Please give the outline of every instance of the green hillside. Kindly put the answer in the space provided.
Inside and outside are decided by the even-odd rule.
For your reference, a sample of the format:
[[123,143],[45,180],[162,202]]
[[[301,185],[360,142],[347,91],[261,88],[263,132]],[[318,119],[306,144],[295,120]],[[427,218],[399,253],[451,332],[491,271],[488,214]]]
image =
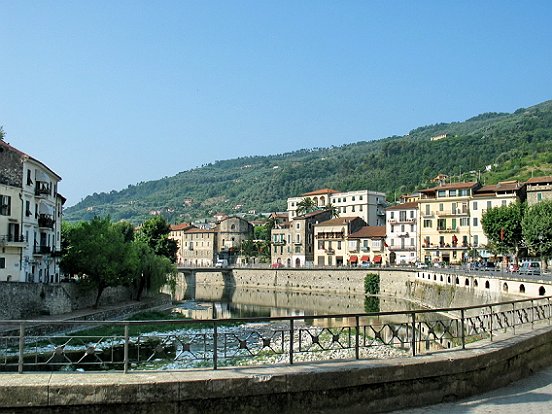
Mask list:
[[[236,213],[254,210],[258,212],[282,211],[286,209],[286,199],[318,188],[327,187],[342,191],[365,189],[386,192],[390,201],[398,194],[430,186],[430,180],[441,172],[447,174],[455,180],[473,180],[479,178],[489,184],[508,179],[526,180],[529,176],[552,175],[552,100],[532,107],[519,109],[513,113],[485,113],[462,122],[444,123],[416,128],[405,136],[396,136],[374,141],[349,144],[337,147],[309,149],[277,155],[248,157],[216,162],[163,179],[131,185],[124,190],[92,195],[65,211],[65,219],[72,221],[89,219],[96,215],[109,215],[115,220],[125,219],[137,224],[148,217],[151,211],[159,211],[171,222],[181,222],[210,217],[216,212]],[[435,141],[430,138],[447,133],[447,138]],[[492,166],[491,171],[485,172],[486,166]]]

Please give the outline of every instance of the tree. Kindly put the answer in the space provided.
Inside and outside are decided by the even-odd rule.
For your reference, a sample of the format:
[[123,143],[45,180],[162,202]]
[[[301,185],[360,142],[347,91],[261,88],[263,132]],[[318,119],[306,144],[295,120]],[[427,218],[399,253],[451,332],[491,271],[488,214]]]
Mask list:
[[330,203],[326,205],[325,209],[330,211],[333,218],[335,218],[339,217],[339,212],[337,208],[332,204]]
[[155,254],[164,256],[170,259],[172,263],[176,263],[176,256],[178,249],[178,245],[176,241],[169,238],[170,226],[162,216],[156,216],[146,221],[145,221],[138,231],[136,237],[137,241],[144,242],[152,248]]
[[516,202],[508,205],[492,208],[486,211],[483,215],[481,223],[484,231],[491,246],[495,249],[497,253],[513,253],[516,264],[520,251],[523,247],[523,240],[522,221],[525,213],[526,207],[525,203]]
[[176,282],[177,269],[168,257],[157,255],[149,245],[141,241],[136,241],[134,244],[139,260],[137,271],[137,278],[138,282],[136,298],[140,301],[144,290],[153,291],[157,291],[163,286],[167,284],[174,290]]
[[0,125],[0,140],[4,140],[5,136],[5,132],[2,125],[1,127]]
[[84,283],[88,283],[97,289],[97,294],[94,306],[97,309],[102,294],[106,287],[123,285],[130,286],[136,276],[138,267],[138,259],[137,252],[132,243],[125,241],[125,237],[120,228],[112,224],[109,217],[103,218],[96,217],[89,222],[82,222],[77,225],[65,227],[65,233],[67,248],[62,257],[60,265],[65,272],[79,275]]
[[523,219],[523,234],[526,245],[533,253],[539,255],[544,262],[545,267],[547,262],[546,258],[549,258],[552,254],[552,201],[546,200],[533,205],[528,208]]
[[297,215],[300,216],[317,210],[319,208],[318,207],[316,203],[312,198],[308,197],[307,197],[298,202],[297,205]]

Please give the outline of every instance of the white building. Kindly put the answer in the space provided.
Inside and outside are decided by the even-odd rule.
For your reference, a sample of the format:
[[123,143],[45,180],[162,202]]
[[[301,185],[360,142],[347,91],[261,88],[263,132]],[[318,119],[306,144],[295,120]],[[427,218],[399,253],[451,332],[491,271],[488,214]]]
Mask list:
[[418,211],[418,202],[414,201],[386,208],[386,232],[390,264],[411,264],[418,261],[417,251],[418,241],[418,231],[417,227]]
[[39,282],[46,283],[59,281],[59,255],[61,248],[61,224],[62,206],[65,200],[57,191],[61,178],[44,164],[0,140],[0,281]]
[[339,217],[361,217],[369,226],[379,226],[385,224],[385,210],[386,202],[385,193],[365,190],[342,192],[330,189],[322,189],[307,193],[297,197],[292,197],[287,199],[289,219],[291,220],[297,216],[297,212],[298,204],[303,200],[310,197],[316,204],[321,209],[330,205],[336,209]]

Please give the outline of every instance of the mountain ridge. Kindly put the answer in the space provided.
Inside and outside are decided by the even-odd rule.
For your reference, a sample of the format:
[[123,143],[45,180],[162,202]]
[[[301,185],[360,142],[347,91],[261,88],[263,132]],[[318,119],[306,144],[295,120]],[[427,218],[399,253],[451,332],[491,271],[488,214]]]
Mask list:
[[[457,180],[479,178],[490,184],[506,179],[525,179],[532,175],[552,174],[552,99],[527,108],[521,108],[512,113],[487,112],[459,122],[441,123],[419,127],[402,136],[393,136],[371,141],[363,141],[324,148],[303,149],[286,153],[264,156],[249,156],[217,161],[163,178],[131,185],[122,190],[90,195],[64,212],[67,221],[88,220],[95,216],[109,215],[115,220],[128,220],[137,224],[153,214],[163,214],[171,223],[211,217],[215,212],[236,213],[281,211],[286,209],[286,198],[327,186],[342,191],[365,189],[386,192],[391,200],[396,194],[431,186],[430,180],[440,173],[445,173]],[[446,134],[446,138],[435,140],[431,138]]]

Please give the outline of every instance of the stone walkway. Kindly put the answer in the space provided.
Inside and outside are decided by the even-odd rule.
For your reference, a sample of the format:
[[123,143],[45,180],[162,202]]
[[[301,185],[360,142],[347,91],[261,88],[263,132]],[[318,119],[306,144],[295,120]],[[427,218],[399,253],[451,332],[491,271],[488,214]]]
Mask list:
[[552,366],[529,377],[513,383],[508,386],[452,403],[446,403],[406,410],[393,411],[393,414],[435,414],[439,413],[454,414],[488,414],[492,413],[507,414],[537,414],[552,413]]

